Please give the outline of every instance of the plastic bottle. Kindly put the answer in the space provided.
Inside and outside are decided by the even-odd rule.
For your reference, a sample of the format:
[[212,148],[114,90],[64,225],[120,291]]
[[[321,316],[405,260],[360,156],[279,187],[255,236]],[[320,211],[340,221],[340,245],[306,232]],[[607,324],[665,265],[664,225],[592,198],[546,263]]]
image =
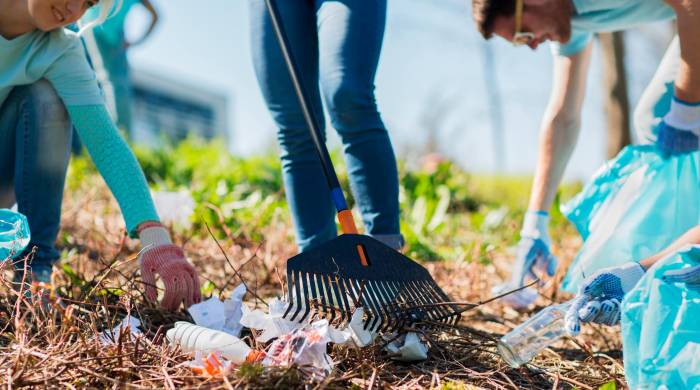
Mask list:
[[166,336],[169,341],[174,344],[179,344],[181,349],[185,352],[190,353],[202,352],[203,353],[219,352],[224,358],[228,359],[235,364],[241,364],[247,362],[255,362],[261,360],[262,356],[261,352],[253,350],[244,342],[238,338],[221,331],[211,329],[185,322],[176,322],[174,328],[167,331]]
[[564,303],[550,306],[542,310],[504,336],[498,341],[497,346],[502,359],[512,367],[517,367],[528,362],[540,352],[566,335],[564,317],[572,301]]
[[30,233],[28,223],[26,217],[20,213],[14,212],[8,209],[0,209],[0,262],[20,255],[29,243],[30,239]]

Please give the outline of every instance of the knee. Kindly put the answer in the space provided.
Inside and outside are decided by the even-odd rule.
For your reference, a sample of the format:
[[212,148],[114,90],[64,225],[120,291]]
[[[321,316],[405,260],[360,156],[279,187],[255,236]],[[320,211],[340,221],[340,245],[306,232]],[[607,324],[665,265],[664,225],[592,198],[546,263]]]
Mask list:
[[347,82],[341,82],[326,89],[326,98],[333,126],[340,132],[351,132],[359,130],[374,129],[379,129],[384,127],[377,109],[373,86],[365,86]]
[[289,160],[299,161],[307,159],[314,160],[318,158],[315,153],[315,148],[311,137],[309,131],[306,126],[297,127],[280,128],[277,134],[277,138],[283,162]]
[[23,104],[25,110],[31,111],[31,116],[39,122],[41,126],[61,127],[68,131],[70,128],[70,123],[67,111],[63,102],[54,88],[49,81],[45,79],[40,80],[27,86],[17,87],[13,93],[17,93]]

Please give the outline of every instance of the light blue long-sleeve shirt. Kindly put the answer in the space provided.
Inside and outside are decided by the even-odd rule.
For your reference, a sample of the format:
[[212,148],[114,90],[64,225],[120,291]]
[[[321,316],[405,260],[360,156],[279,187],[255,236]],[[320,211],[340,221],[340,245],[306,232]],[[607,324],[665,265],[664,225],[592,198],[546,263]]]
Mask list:
[[572,28],[571,39],[566,44],[552,43],[552,52],[556,55],[571,56],[583,50],[591,40],[594,33],[618,31],[632,28],[644,24],[659,21],[675,19],[675,11],[662,0],[572,0],[575,8],[575,13],[571,20]]
[[66,106],[72,121],[90,155],[119,203],[128,230],[133,236],[136,228],[142,221],[159,220],[143,174],[132,152],[118,133],[117,129],[108,114],[93,71],[89,65],[79,38],[73,31],[58,29],[50,32],[35,31],[10,39],[0,36],[0,107],[15,86],[32,84],[42,79],[46,79],[51,83]]

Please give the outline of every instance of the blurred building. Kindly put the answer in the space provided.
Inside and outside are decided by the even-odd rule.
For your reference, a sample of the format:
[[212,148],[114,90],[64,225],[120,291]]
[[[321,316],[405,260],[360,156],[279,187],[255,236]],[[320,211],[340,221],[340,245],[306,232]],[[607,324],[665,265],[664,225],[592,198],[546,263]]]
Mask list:
[[227,96],[223,93],[196,83],[164,76],[155,72],[132,68],[131,75],[133,86],[133,119],[132,142],[154,146],[162,142],[164,138],[173,141],[181,141],[191,134],[206,139],[219,138],[229,144],[228,133]]

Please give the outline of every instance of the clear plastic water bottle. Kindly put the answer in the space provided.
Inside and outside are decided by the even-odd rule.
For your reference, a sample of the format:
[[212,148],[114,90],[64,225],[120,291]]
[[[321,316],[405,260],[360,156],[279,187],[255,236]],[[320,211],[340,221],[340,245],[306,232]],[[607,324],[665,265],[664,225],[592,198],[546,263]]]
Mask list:
[[514,329],[505,335],[498,341],[497,346],[502,359],[512,367],[517,367],[528,362],[540,352],[566,335],[565,324],[564,317],[571,303],[571,301],[562,304],[552,305],[542,310]]
[[16,257],[24,250],[29,243],[30,239],[30,233],[28,223],[26,217],[20,213],[14,212],[8,209],[0,209],[0,262]]

